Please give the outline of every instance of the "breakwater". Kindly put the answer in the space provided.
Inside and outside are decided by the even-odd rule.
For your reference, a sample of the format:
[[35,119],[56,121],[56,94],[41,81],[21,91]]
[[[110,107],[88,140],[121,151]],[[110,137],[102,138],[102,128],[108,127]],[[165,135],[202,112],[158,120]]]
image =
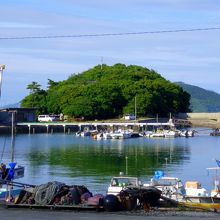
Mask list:
[[181,113],[177,114],[177,117],[180,119],[186,120],[191,123],[192,126],[195,127],[207,127],[215,129],[216,128],[220,128],[220,113],[218,112],[214,113]]

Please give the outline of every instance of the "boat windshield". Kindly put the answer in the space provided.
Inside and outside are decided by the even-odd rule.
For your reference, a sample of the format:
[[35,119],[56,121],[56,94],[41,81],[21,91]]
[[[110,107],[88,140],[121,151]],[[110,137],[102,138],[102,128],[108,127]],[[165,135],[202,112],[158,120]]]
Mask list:
[[123,177],[124,178],[120,177],[114,177],[111,182],[111,185],[114,186],[124,186],[133,185],[137,186],[138,182],[137,178],[133,178],[127,177],[129,178]]

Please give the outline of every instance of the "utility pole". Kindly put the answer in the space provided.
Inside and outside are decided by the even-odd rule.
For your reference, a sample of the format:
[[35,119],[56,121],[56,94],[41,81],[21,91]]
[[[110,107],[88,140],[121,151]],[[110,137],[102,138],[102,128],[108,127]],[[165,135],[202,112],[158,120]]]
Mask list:
[[1,90],[2,84],[3,70],[5,69],[5,65],[0,65],[0,98],[1,96]]
[[136,95],[135,97],[135,121],[137,118],[137,110],[136,107],[137,109],[136,102]]

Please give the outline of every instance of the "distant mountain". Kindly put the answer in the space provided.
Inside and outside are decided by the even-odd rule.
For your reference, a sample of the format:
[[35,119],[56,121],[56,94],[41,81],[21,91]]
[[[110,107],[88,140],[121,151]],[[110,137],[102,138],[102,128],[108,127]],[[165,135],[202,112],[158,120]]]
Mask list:
[[212,91],[206,90],[197,86],[195,86],[183,83],[184,82],[176,82],[176,84],[182,87],[184,91],[188,92],[191,96],[190,107],[193,113],[194,112],[220,112],[220,94],[217,93]]
[[1,107],[2,109],[9,108],[19,108],[20,106],[20,102],[16,103],[7,105]]

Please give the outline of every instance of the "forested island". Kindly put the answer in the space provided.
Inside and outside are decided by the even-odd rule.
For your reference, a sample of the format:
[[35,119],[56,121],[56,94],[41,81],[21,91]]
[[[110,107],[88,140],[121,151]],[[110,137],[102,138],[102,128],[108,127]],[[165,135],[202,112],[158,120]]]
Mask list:
[[31,93],[21,101],[21,107],[34,107],[38,108],[38,113],[50,113],[57,114],[62,113],[69,116],[77,118],[82,117],[86,119],[102,119],[117,118],[129,113],[133,115],[136,101],[137,117],[155,116],[156,113],[162,116],[168,116],[168,113],[189,112],[190,100],[190,95],[182,89],[179,85],[172,83],[164,78],[155,71],[144,67],[133,65],[116,64],[112,66],[102,65],[98,65],[82,73],[77,74],[73,74],[66,80],[58,82],[48,79],[48,86],[45,91],[37,82],[33,82],[26,87]]

